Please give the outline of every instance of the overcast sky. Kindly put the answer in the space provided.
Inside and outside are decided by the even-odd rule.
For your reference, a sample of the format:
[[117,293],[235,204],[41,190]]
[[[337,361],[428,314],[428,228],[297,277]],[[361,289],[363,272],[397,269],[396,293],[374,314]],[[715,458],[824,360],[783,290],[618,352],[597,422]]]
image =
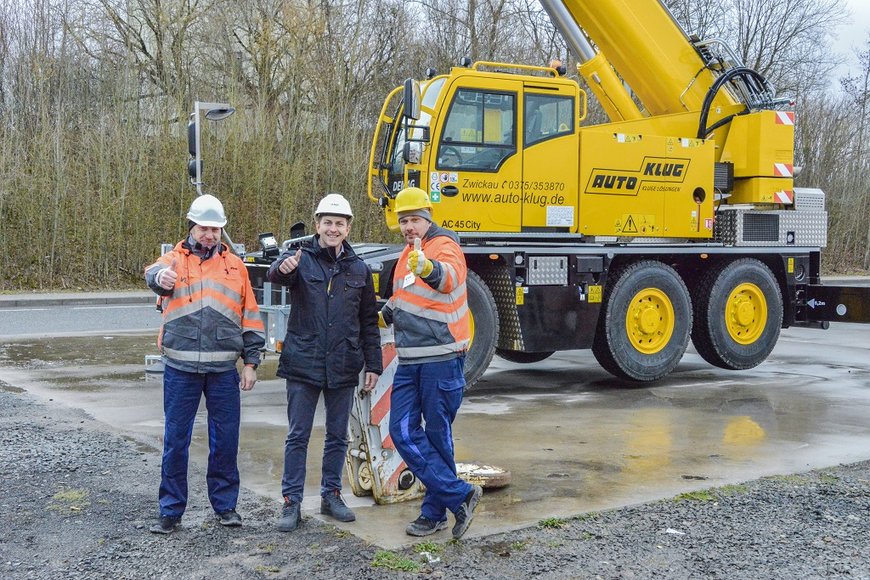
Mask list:
[[839,87],[838,78],[847,75],[857,75],[859,71],[857,61],[852,48],[864,48],[870,35],[870,0],[846,0],[845,2],[852,15],[846,24],[840,27],[838,36],[833,39],[833,49],[844,56],[847,61],[835,73],[837,86]]

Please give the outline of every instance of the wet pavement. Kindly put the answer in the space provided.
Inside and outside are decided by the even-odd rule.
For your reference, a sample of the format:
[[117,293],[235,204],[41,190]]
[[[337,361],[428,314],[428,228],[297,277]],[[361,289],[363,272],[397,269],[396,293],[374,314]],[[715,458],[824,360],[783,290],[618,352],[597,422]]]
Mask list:
[[[833,324],[830,330],[786,329],[769,360],[754,370],[735,372],[712,368],[690,350],[674,373],[654,386],[626,387],[599,368],[589,350],[559,353],[535,365],[518,365],[496,359],[482,381],[469,392],[454,426],[457,461],[496,465],[512,471],[512,485],[485,494],[469,536],[480,536],[532,525],[548,517],[563,517],[674,496],[692,490],[737,483],[765,475],[784,474],[870,458],[870,325]],[[159,450],[162,444],[162,400],[160,375],[144,373],[144,357],[157,351],[153,336],[108,336],[10,341],[0,344],[0,389],[27,389],[40,397],[79,407],[128,436]],[[276,359],[272,355],[260,369],[260,381],[253,392],[244,393],[240,459],[243,484],[259,493],[274,496],[278,513],[286,420],[283,381],[274,378]],[[370,498],[355,498],[346,484],[345,497],[357,512],[357,522],[337,525],[374,544],[390,548],[416,543],[402,532],[406,523],[417,516],[419,501],[376,507]],[[318,518],[320,455],[322,451],[323,415],[319,409],[310,446],[304,514]],[[208,450],[204,421],[196,421],[192,458],[204,463]],[[203,493],[204,482],[192,482],[192,493]],[[449,539],[445,531],[432,539]]]

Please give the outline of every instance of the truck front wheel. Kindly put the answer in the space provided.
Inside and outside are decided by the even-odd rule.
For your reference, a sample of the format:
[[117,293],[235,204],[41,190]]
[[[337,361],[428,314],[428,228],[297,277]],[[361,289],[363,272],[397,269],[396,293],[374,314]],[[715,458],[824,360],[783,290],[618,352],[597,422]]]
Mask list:
[[604,369],[618,377],[634,381],[653,381],[664,377],[676,367],[686,349],[692,324],[692,310],[688,291],[683,281],[673,268],[657,261],[646,260],[621,267],[612,272],[604,294],[602,308],[592,347],[594,356]]
[[710,364],[724,369],[739,370],[755,367],[766,359],[776,344],[782,323],[783,303],[779,286],[772,272],[765,264],[755,259],[740,259],[719,266],[701,279],[696,294],[692,339],[696,350]]
[[470,388],[477,382],[489,365],[493,357],[498,338],[499,328],[499,321],[495,301],[491,292],[484,282],[475,272],[468,270],[466,282],[468,306],[470,311],[471,341],[466,357],[465,366],[466,390]]

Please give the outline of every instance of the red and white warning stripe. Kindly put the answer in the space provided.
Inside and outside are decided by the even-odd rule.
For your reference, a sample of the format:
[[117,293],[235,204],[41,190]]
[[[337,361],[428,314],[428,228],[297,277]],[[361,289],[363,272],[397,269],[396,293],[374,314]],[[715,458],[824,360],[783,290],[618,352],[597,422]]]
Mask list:
[[793,164],[781,163],[774,163],[774,175],[778,177],[793,177]]
[[789,190],[781,190],[774,193],[775,201],[776,203],[785,204],[793,204],[794,198],[793,191]]
[[787,125],[793,126],[794,124],[795,115],[794,112],[790,112],[776,111],[776,124]]
[[[390,403],[393,381],[398,365],[398,359],[394,343],[382,345],[383,364],[384,370],[370,396],[371,407],[369,431],[370,457],[372,464],[372,468],[381,484],[380,494],[384,496],[395,495],[398,491],[398,479],[402,472],[408,467],[396,450],[389,432],[390,414]],[[375,448],[379,444],[381,448]]]

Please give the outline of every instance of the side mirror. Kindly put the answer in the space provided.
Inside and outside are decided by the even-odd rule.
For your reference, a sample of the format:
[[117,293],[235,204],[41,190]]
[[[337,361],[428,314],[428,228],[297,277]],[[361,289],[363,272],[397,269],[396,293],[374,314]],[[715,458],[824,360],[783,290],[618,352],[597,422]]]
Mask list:
[[407,78],[404,84],[403,103],[403,114],[406,119],[417,120],[420,118],[420,109],[421,91],[419,82],[411,78]]

